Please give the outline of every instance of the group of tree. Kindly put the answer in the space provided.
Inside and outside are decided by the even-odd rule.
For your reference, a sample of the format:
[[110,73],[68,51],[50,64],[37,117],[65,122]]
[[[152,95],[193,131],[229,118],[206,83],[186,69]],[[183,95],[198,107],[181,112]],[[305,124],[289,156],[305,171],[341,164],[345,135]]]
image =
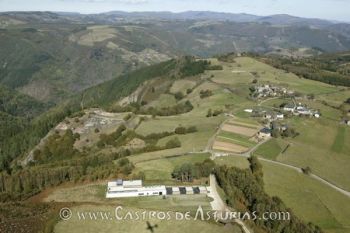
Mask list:
[[277,56],[271,56],[269,57],[258,57],[262,61],[276,68],[284,70],[287,72],[290,72],[304,78],[322,82],[333,85],[342,86],[350,86],[350,80],[348,77],[348,75],[341,72],[343,67],[341,62],[337,62],[329,63],[329,60],[322,59],[302,58],[298,59],[294,58],[284,58]]
[[117,141],[123,134],[123,133],[126,129],[125,125],[123,124],[121,124],[113,133],[106,135],[108,134],[102,134],[100,135],[100,139],[97,144],[98,147],[101,148],[105,147],[107,145],[117,146],[118,142]]
[[172,177],[177,180],[183,182],[191,182],[195,179],[198,179],[204,177],[208,177],[213,171],[215,164],[211,159],[207,159],[200,163],[194,163],[196,164],[190,163],[185,163],[175,167],[175,168],[172,173]]
[[321,233],[322,231],[319,227],[314,225],[311,223],[306,224],[297,217],[283,202],[279,197],[271,197],[265,193],[262,178],[262,167],[258,160],[254,157],[249,159],[250,164],[250,168],[246,169],[242,169],[235,167],[220,166],[216,167],[214,172],[220,186],[224,191],[226,195],[226,201],[228,205],[234,208],[238,211],[242,211],[244,212],[248,210],[251,213],[255,212],[259,216],[267,212],[289,212],[290,218],[282,221],[278,221],[270,219],[264,220],[261,218],[257,218],[253,221],[257,232],[285,233],[288,232],[311,233]]
[[160,108],[156,108],[152,106],[147,108],[142,108],[143,106],[137,103],[133,103],[123,107],[121,106],[113,106],[108,108],[107,110],[111,112],[132,112],[135,114],[149,115],[156,116],[169,116],[183,114],[189,112],[193,110],[193,106],[189,100],[186,100],[188,101],[177,103],[176,105],[165,107]]
[[33,153],[33,158],[36,163],[45,163],[48,161],[60,160],[74,157],[80,155],[80,152],[74,148],[75,141],[80,139],[80,135],[76,133],[74,134],[70,129],[65,131],[61,136],[59,132],[56,132],[52,135],[47,138],[44,145],[40,148],[35,149]]
[[223,110],[219,109],[214,110],[214,112],[212,109],[208,109],[208,111],[206,117],[214,117],[218,116],[223,113]]
[[175,128],[175,133],[178,134],[187,134],[197,132],[197,128],[194,126],[187,127],[187,128],[182,126],[178,126],[180,127]]
[[287,138],[291,137],[293,138],[298,136],[299,134],[295,129],[291,127],[287,127],[287,128],[283,130],[278,128],[273,128],[271,132],[271,136],[275,138],[280,138],[278,137]]
[[[10,175],[5,172],[0,173],[0,201],[19,200],[24,199],[33,195],[48,187],[55,186],[67,182],[78,182],[86,180],[93,181],[100,179],[106,179],[112,177],[117,177],[120,175],[129,176],[135,166],[126,158],[124,158],[125,154],[123,150],[117,153],[105,154],[101,153],[92,155],[85,155],[59,161],[51,161],[46,164],[33,164],[24,168],[18,168],[17,170],[13,170],[12,174]],[[112,161],[118,160],[116,164]]]
[[181,77],[183,77],[194,76],[202,73],[209,68],[210,64],[210,62],[206,60],[197,60],[193,57],[189,56],[187,56],[183,58],[183,64],[181,68],[180,67]]

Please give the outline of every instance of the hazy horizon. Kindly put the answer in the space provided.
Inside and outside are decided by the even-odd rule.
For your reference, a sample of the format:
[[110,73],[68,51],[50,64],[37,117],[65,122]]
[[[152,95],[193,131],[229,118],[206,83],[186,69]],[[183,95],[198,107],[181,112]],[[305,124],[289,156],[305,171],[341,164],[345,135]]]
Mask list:
[[136,12],[162,12],[166,11],[176,13],[190,11],[207,11],[225,13],[232,13],[237,14],[242,13],[263,16],[281,14],[285,14],[307,18],[314,18],[330,20],[350,22],[350,15],[347,13],[350,8],[350,1],[342,0],[310,0],[306,2],[302,0],[296,0],[293,2],[286,2],[282,0],[253,0],[249,2],[242,0],[231,1],[227,0],[199,0],[190,2],[183,0],[171,0],[167,1],[155,0],[46,0],[42,1],[38,0],[27,1],[19,0],[0,0],[0,12],[19,11],[40,11],[63,12],[67,12],[85,14],[103,13],[113,11]]

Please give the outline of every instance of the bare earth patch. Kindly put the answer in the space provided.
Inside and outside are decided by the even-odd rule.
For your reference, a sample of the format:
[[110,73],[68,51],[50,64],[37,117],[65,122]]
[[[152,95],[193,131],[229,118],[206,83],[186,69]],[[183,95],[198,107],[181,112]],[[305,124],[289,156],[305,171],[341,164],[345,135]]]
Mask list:
[[133,139],[127,143],[125,147],[123,148],[132,149],[138,149],[142,148],[146,146],[146,144],[143,140],[138,138],[135,138]]
[[236,153],[242,153],[248,151],[248,148],[235,144],[225,142],[215,141],[213,147],[214,150],[218,150],[231,152]]
[[234,133],[250,137],[254,136],[257,132],[257,130],[256,129],[248,128],[240,126],[232,125],[228,124],[224,124],[222,127],[222,130],[225,131]]

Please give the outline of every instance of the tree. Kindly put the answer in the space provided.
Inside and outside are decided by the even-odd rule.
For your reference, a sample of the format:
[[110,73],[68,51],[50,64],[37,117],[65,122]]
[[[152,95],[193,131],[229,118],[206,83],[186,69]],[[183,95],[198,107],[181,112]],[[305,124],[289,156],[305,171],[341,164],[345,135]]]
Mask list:
[[278,138],[280,136],[280,132],[278,128],[274,128],[271,132],[271,136],[275,138]]
[[304,168],[302,168],[302,172],[307,175],[309,175],[311,172],[311,168],[308,166]]
[[192,182],[195,174],[195,168],[193,164],[189,163],[186,163],[176,167],[175,168],[172,174],[172,177],[182,182]]
[[184,96],[182,92],[176,92],[175,95],[175,99],[179,101],[180,100],[184,98]]
[[254,176],[256,176],[257,181],[262,185],[263,185],[263,173],[262,166],[257,157],[255,156],[251,156],[248,160],[250,164],[250,169]]
[[209,109],[207,113],[206,117],[212,117],[212,109]]

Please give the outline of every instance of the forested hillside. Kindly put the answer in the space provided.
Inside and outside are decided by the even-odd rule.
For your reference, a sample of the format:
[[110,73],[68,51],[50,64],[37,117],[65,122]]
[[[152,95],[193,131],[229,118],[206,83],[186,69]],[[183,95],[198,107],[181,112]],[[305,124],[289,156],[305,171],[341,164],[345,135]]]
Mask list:
[[277,56],[270,56],[266,57],[260,56],[256,56],[262,61],[279,69],[282,69],[288,72],[294,73],[304,78],[318,81],[326,83],[333,85],[344,86],[350,86],[350,55],[347,51],[342,53],[332,54],[326,54],[314,57],[306,58],[292,58]]
[[[13,124],[15,128],[8,128],[8,133],[4,133],[3,138],[0,142],[1,149],[0,154],[0,170],[5,170],[10,174],[11,168],[10,162],[17,157],[29,151],[35,145],[55,126],[66,117],[77,114],[85,108],[89,108],[98,106],[107,108],[110,107],[119,100],[136,90],[139,85],[148,80],[156,78],[172,79],[181,78],[185,74],[195,75],[204,72],[205,69],[209,68],[209,64],[204,61],[196,61],[191,57],[186,57],[179,60],[172,60],[144,68],[116,78],[112,80],[92,88],[88,89],[82,93],[74,96],[68,100],[52,108],[46,112],[31,120],[29,119],[20,127],[15,120],[21,120],[16,118],[10,119],[16,124]],[[4,124],[10,120],[4,119]],[[2,126],[7,128],[7,123]],[[11,134],[12,131],[16,133]]]

